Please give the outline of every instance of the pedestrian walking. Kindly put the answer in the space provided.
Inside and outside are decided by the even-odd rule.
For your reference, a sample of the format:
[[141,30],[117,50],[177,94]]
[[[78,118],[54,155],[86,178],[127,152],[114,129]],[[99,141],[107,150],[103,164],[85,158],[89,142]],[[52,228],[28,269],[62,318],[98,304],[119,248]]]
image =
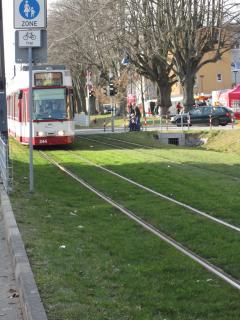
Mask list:
[[136,120],[135,116],[135,112],[134,108],[132,104],[130,104],[129,109],[129,130],[131,131],[135,131]]
[[177,112],[179,115],[181,111],[182,109],[182,107],[179,101],[176,106]]
[[138,106],[136,106],[135,109],[135,123],[136,121],[135,129],[136,131],[140,131],[141,118],[141,114],[140,110]]

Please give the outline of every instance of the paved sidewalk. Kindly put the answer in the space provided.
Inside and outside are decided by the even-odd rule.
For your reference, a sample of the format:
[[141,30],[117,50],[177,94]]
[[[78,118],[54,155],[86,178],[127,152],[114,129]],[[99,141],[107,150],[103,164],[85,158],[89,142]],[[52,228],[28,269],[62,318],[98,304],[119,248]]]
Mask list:
[[0,211],[0,320],[23,320],[19,298],[19,294],[16,288],[17,288],[13,270],[13,267],[11,263],[11,257],[10,255],[5,232],[5,228],[2,214]]
[[[0,320],[47,320],[47,316],[42,303],[25,249],[12,209],[11,203],[9,198],[1,185],[0,186],[0,205],[1,203],[0,221],[0,277],[0,299]],[[19,309],[21,304],[22,316]]]

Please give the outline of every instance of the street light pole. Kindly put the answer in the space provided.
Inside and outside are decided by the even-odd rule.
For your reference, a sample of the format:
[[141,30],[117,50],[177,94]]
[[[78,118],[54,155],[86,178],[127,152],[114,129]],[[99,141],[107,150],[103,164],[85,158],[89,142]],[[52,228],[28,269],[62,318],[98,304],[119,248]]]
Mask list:
[[1,135],[5,138],[6,142],[8,138],[7,120],[6,99],[6,88],[5,69],[4,48],[3,24],[2,5],[2,0],[0,0],[0,131]]

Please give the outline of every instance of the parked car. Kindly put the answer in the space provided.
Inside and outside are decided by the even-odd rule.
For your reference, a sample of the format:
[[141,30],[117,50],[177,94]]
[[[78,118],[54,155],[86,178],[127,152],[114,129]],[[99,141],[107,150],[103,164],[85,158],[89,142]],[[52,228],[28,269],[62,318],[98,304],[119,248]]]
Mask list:
[[112,108],[110,104],[105,104],[104,106],[103,104],[102,113],[103,114],[110,114],[112,112]]
[[226,107],[220,107],[205,106],[201,107],[197,107],[192,109],[187,113],[179,114],[172,117],[171,117],[170,121],[180,127],[183,122],[183,125],[187,125],[189,120],[189,125],[198,124],[210,124],[210,119],[212,125],[215,126],[221,125],[224,126],[231,122],[234,117],[234,112],[230,109]]

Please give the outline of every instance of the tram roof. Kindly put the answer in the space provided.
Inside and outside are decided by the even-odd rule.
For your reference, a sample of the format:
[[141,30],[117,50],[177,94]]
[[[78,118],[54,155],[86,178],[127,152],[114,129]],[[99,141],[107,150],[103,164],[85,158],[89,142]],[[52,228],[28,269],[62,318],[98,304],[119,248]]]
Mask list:
[[[7,94],[11,94],[11,93],[21,89],[28,88],[29,86],[29,79],[28,66],[23,66],[21,70],[17,72],[16,76],[7,84]],[[63,65],[44,65],[40,66],[33,66],[33,87],[34,85],[34,73],[36,73],[36,71],[41,72],[55,72],[60,71],[63,75],[63,86],[66,86],[71,87],[72,85],[72,81],[70,71]]]
[[[66,70],[66,67],[63,65],[42,65],[34,66],[33,64],[32,69],[33,71],[38,70],[43,71],[41,70],[48,71],[59,71]],[[22,69],[23,71],[27,71],[29,70],[29,66],[23,66]]]

